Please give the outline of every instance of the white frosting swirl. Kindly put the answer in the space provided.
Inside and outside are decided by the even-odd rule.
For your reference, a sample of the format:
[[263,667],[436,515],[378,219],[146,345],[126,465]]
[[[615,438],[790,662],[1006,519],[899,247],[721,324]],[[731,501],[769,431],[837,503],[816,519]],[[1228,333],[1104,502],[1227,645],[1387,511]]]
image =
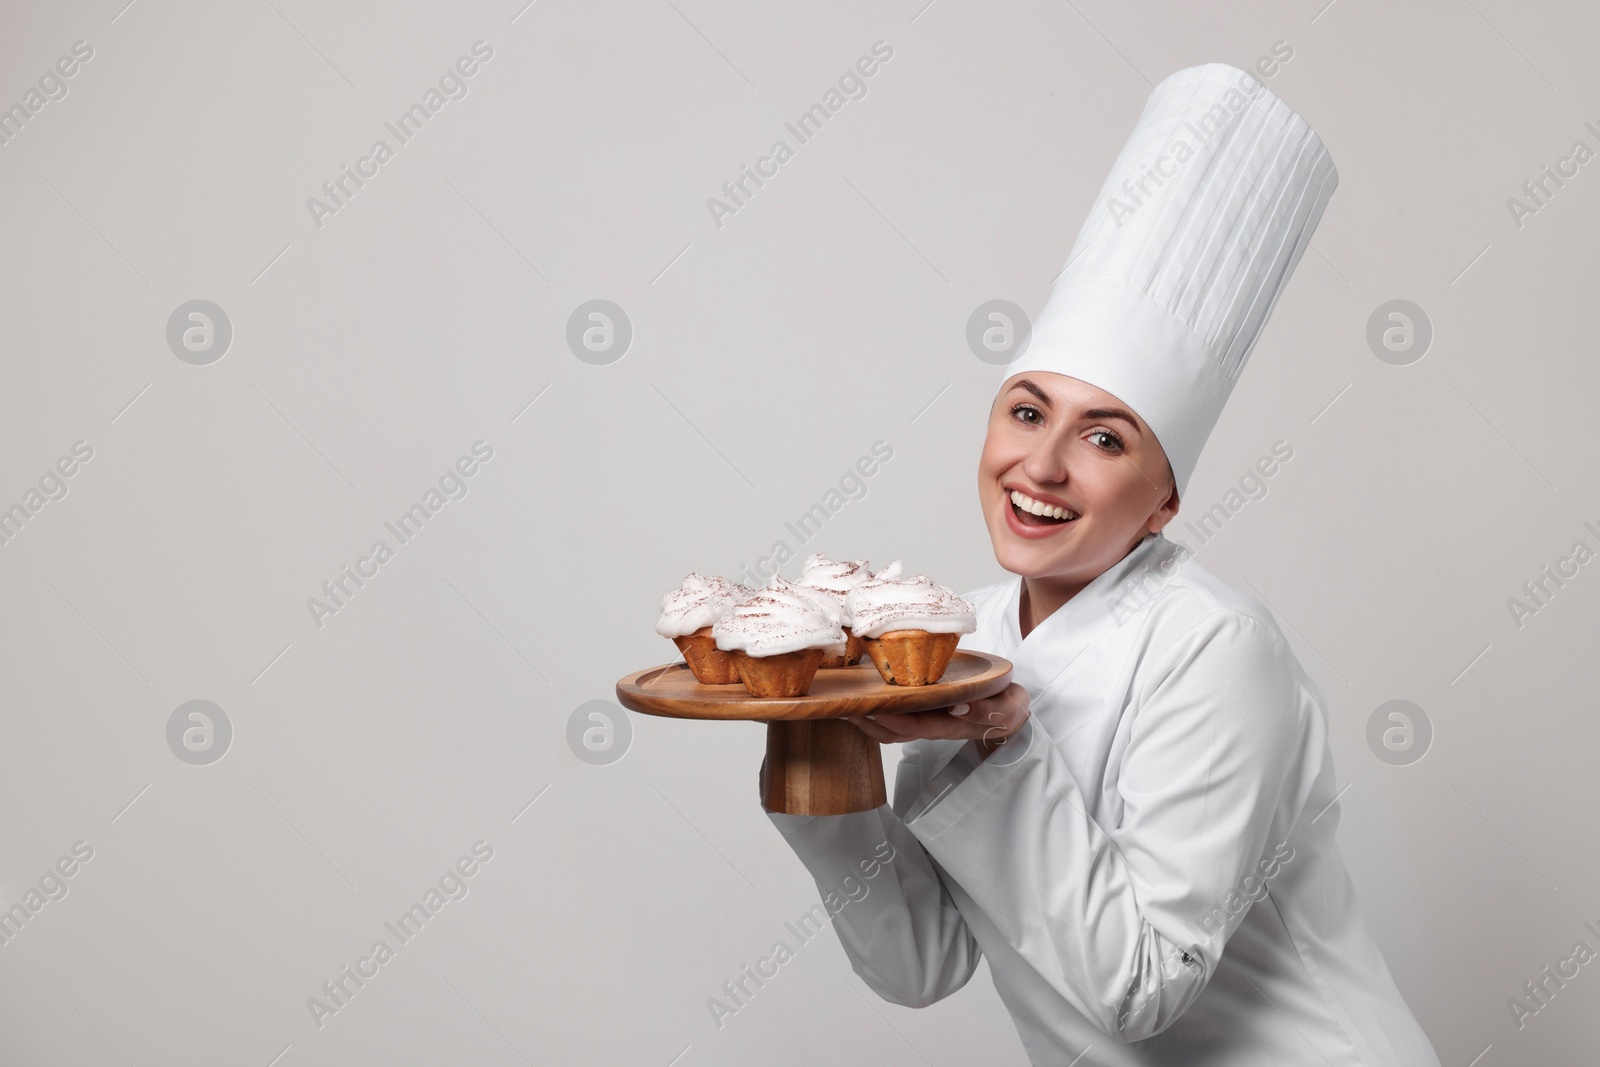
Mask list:
[[853,620],[852,631],[858,637],[877,637],[891,630],[921,630],[933,633],[970,633],[976,630],[976,607],[947,587],[934,582],[923,574],[908,578],[876,577],[857,586],[847,595],[847,608]]
[[767,585],[737,603],[713,625],[712,634],[718,648],[725,651],[740,650],[753,657],[771,656],[821,646],[827,655],[843,654],[847,639],[839,620],[839,609],[830,612],[825,604],[826,596],[813,590],[804,589],[775,574]]
[[821,554],[813,554],[805,559],[800,577],[795,584],[805,589],[825,593],[827,598],[838,605],[841,625],[848,626],[852,620],[845,607],[848,591],[871,577],[870,566],[866,560],[846,561],[833,561]]
[[707,576],[691,571],[680,587],[665,594],[661,602],[661,612],[655,627],[657,634],[670,638],[688,635],[703,627],[712,625],[729,611],[736,602],[753,594],[753,589],[720,576]]

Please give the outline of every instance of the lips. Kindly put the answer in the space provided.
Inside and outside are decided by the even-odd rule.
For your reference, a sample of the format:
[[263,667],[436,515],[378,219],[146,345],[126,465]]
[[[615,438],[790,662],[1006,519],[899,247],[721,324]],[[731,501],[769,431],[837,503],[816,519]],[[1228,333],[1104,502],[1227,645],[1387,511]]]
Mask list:
[[1048,519],[1069,521],[1078,517],[1076,513],[1062,505],[1054,504],[1031,496],[1020,490],[1012,489],[1009,493],[1010,500],[1020,513]]
[[1065,504],[1036,497],[1018,488],[1007,486],[1003,488],[1007,494],[1005,506],[1008,527],[1017,535],[1027,539],[1038,539],[1051,536],[1059,530],[1068,527],[1080,517],[1079,513],[1069,508]]

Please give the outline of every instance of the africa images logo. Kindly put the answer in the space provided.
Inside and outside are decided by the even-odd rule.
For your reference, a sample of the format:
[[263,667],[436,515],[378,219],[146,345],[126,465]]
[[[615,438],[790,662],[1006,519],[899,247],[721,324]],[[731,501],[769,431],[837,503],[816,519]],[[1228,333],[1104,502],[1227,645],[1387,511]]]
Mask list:
[[[866,898],[871,888],[868,882],[893,864],[898,851],[886,839],[876,846],[872,855],[857,862],[862,878],[857,878],[853,870],[844,875],[837,890],[828,891],[821,902],[813,906],[793,922],[785,922],[784,926],[801,948],[812,940],[846,907]],[[768,955],[758,958],[754,965],[744,964],[737,975],[723,983],[722,992],[726,998],[708,997],[706,1003],[712,1022],[719,1031],[725,1027],[725,1020],[747,1007],[756,992],[777,976],[782,966],[795,958],[798,950],[785,939],[777,938]]]
[[353,571],[349,564],[342,564],[339,574],[323,583],[322,592],[326,599],[313,596],[307,598],[306,605],[315,628],[322,629],[328,616],[337,615],[365,585],[381,573],[381,568],[395,557],[398,548],[411,542],[424,528],[427,523],[444,509],[447,503],[463,499],[470,490],[469,480],[495,455],[492,445],[480,439],[471,446],[471,455],[463,455],[437,479],[437,487],[430,486],[421,498],[392,522],[384,522],[384,528],[394,538],[395,546],[382,536],[373,542],[367,554],[356,558]]
[[[1243,71],[1236,87],[1230,89],[1222,101],[1214,105],[1196,121],[1184,120],[1182,132],[1155,158],[1141,165],[1141,177],[1124,181],[1120,195],[1114,193],[1107,201],[1106,206],[1117,229],[1155,196],[1166,181],[1178,175],[1182,167],[1197,155],[1200,148],[1227,129],[1238,115],[1266,92],[1263,82],[1253,74]],[[1277,73],[1278,63],[1287,63],[1294,55],[1293,48],[1284,40],[1273,43],[1271,56],[1264,57],[1255,65],[1265,78]],[[1153,182],[1156,192],[1149,188]]]
[[384,921],[384,928],[394,941],[382,936],[373,942],[368,953],[357,958],[353,966],[344,964],[333,977],[323,982],[319,993],[306,998],[306,1006],[317,1029],[323,1029],[327,1018],[338,1014],[397,955],[398,949],[413,941],[449,903],[463,900],[470,892],[470,881],[495,855],[495,849],[481,838],[471,846],[470,855],[462,855],[406,910],[393,921]]
[[305,203],[317,230],[323,229],[325,218],[338,214],[368,181],[377,177],[382,166],[395,158],[398,148],[408,143],[418,135],[433,116],[442,111],[447,103],[464,99],[470,91],[469,82],[494,55],[494,48],[481,38],[471,46],[470,55],[462,55],[438,77],[436,86],[427,88],[420,99],[384,126],[396,143],[392,146],[382,137],[374,141],[366,154],[357,159],[353,168],[343,164],[338,174],[321,185],[322,198],[311,196]]
[[795,157],[797,148],[811,141],[835,115],[842,111],[848,101],[863,99],[869,92],[868,82],[894,55],[894,48],[881,38],[871,46],[870,55],[863,55],[837,79],[837,87],[830,86],[822,95],[820,102],[812,104],[792,122],[784,122],[785,128],[795,141],[794,147],[781,137],[774,141],[768,152],[755,160],[753,171],[751,165],[741,165],[739,175],[722,183],[721,190],[726,199],[707,197],[706,206],[717,229],[723,228],[725,218],[736,214],[750,202],[754,193],[779,174],[780,167]]
[[65,99],[70,90],[68,79],[73,78],[94,56],[94,49],[86,40],[77,40],[72,46],[69,54],[63,55],[37,79],[37,88],[29,88],[19,102],[0,112],[0,145],[7,145],[24,130],[27,124],[51,102]]

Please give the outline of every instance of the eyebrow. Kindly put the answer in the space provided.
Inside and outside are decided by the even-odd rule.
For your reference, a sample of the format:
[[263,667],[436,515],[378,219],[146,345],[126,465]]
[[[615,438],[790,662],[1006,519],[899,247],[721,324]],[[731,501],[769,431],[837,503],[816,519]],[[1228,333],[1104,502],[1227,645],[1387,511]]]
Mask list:
[[1137,421],[1131,413],[1119,408],[1094,408],[1083,411],[1083,417],[1090,419],[1119,419],[1124,421],[1137,432],[1141,432]]
[[[1137,432],[1141,432],[1137,419],[1125,409],[1117,408],[1101,408],[1097,407],[1082,411],[1082,417],[1089,419],[1119,419],[1125,422]],[[1013,387],[1027,390],[1049,409],[1054,405],[1048,395],[1031,380],[1021,379]]]
[[1052,407],[1052,401],[1037,385],[1030,380],[1026,379],[1021,379],[1012,388],[1024,388],[1036,397],[1047,407]]

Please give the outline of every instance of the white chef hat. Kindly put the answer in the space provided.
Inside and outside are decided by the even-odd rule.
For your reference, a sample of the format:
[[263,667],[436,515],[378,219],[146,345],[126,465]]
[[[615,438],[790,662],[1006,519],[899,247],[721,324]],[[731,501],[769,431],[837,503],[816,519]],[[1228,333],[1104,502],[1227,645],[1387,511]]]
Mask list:
[[1310,125],[1252,75],[1226,64],[1213,63],[1177,71],[1154,88],[1131,136],[1117,158],[1022,355],[1007,368],[1010,375],[1029,370],[1053,371],[1082,380],[1118,397],[1150,425],[1171,463],[1180,497],[1232,388],[1279,296],[1308,243],[1339,180],[1331,157]]

